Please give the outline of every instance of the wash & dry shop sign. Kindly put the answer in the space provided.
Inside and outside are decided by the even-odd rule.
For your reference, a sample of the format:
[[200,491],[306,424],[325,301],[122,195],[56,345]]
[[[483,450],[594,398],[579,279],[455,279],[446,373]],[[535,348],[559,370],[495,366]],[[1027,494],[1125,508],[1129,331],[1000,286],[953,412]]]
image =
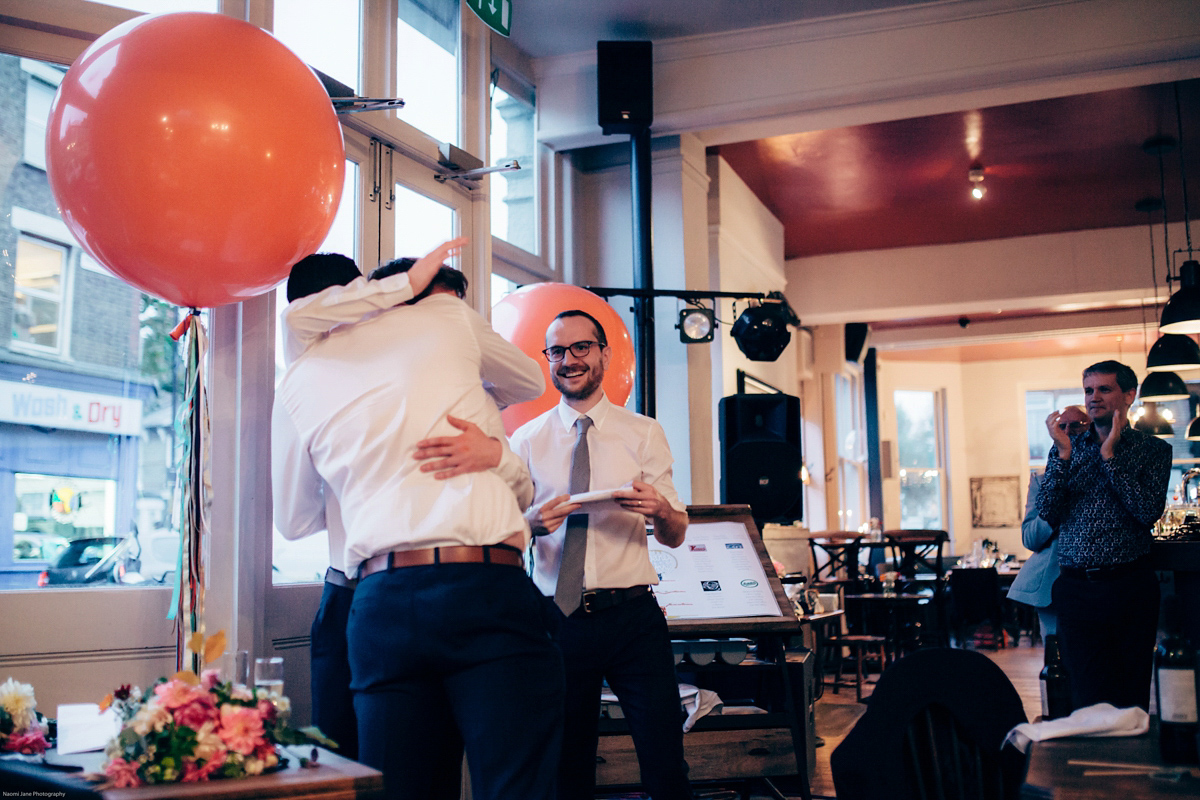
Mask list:
[[138,399],[46,387],[22,383],[0,381],[0,422],[121,435],[141,435],[142,401]]

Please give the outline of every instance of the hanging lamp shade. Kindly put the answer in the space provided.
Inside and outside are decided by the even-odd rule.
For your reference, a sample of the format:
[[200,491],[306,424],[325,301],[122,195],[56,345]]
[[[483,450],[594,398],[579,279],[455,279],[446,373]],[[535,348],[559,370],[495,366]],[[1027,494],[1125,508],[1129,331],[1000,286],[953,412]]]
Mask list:
[[1189,392],[1185,383],[1175,372],[1152,372],[1142,381],[1140,397],[1142,402],[1158,402],[1189,398]]
[[1200,263],[1194,260],[1188,260],[1181,265],[1180,272],[1181,288],[1172,295],[1163,310],[1159,328],[1161,333],[1182,334],[1200,333]]
[[1147,358],[1147,370],[1151,372],[1173,372],[1200,369],[1200,346],[1189,336],[1182,334],[1164,334],[1152,345]]
[[1158,410],[1152,402],[1143,406],[1144,413],[1139,414],[1132,426],[1137,430],[1161,438],[1170,438],[1174,436],[1173,426]]
[[1200,415],[1189,422],[1186,432],[1186,439],[1193,441],[1200,441]]

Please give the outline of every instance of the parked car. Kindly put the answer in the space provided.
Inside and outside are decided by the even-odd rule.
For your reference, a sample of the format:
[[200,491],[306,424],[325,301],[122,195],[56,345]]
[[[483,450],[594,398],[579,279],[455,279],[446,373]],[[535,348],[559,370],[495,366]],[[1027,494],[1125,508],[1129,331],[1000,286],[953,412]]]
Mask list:
[[94,537],[73,540],[61,551],[48,568],[39,575],[38,587],[54,585],[95,583],[113,580],[114,567],[133,541],[133,537]]

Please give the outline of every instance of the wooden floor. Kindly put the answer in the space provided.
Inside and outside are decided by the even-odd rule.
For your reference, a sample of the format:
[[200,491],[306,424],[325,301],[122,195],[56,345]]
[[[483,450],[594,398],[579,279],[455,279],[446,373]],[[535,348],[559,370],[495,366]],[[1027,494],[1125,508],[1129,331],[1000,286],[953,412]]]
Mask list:
[[[814,778],[811,787],[814,798],[835,798],[830,767],[830,755],[865,710],[865,706],[856,702],[854,690],[842,688],[837,696],[828,686],[817,703],[816,724],[817,733],[824,741],[824,745],[817,748]],[[1031,720],[1041,713],[1040,688],[1038,676],[1043,664],[1043,650],[1041,645],[1030,646],[1027,639],[1022,639],[1020,645],[996,650],[979,650],[998,664],[1012,681],[1024,704],[1027,717]],[[870,686],[864,692],[864,699],[869,696]]]

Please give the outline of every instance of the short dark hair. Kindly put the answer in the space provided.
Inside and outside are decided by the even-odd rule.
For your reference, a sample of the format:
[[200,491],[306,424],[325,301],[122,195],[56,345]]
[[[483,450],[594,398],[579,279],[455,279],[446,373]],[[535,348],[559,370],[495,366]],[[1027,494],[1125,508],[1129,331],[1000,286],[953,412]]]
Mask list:
[[571,317],[581,317],[590,320],[595,329],[598,343],[602,346],[608,346],[606,335],[603,327],[599,321],[589,313],[578,309],[571,309],[562,312],[555,316],[553,321]]
[[334,253],[316,253],[304,257],[293,266],[290,272],[286,289],[288,302],[313,294],[335,285],[346,285],[362,274],[353,260],[345,255]]
[[[407,303],[411,304],[423,299],[436,290],[447,290],[452,292],[460,299],[464,299],[469,286],[466,276],[460,271],[442,264],[427,288]],[[410,257],[401,257],[388,262],[371,271],[368,280],[377,280],[397,274],[409,271],[415,263],[417,259]]]
[[1115,375],[1118,386],[1124,393],[1138,388],[1139,381],[1135,372],[1130,367],[1116,360],[1106,360],[1094,364],[1086,368],[1083,372],[1084,379],[1091,374]]

